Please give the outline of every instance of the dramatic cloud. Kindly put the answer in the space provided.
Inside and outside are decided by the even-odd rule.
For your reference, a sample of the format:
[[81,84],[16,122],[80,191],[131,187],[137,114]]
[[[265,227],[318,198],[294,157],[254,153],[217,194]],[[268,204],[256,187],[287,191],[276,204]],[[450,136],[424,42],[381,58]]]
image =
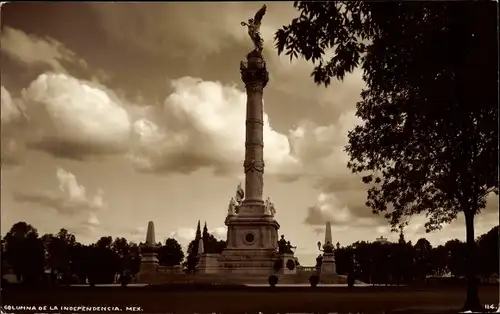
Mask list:
[[[181,227],[176,230],[170,234],[170,238],[175,238],[182,246],[187,247],[191,241],[195,238],[196,232],[196,228],[187,228]],[[207,230],[215,237],[220,240],[226,240],[227,234],[227,227],[218,227],[216,228]]]
[[131,127],[128,113],[115,95],[111,92],[98,85],[88,82],[79,80],[64,74],[49,73],[40,75],[29,87],[21,93],[29,111],[37,112],[32,115],[38,119],[31,121],[31,127],[36,130],[28,146],[44,151],[56,157],[75,159],[84,159],[91,156],[125,152],[130,137]]
[[24,118],[26,118],[26,110],[23,104],[20,100],[16,100],[12,99],[9,91],[3,86],[1,86],[1,109],[0,113],[1,117],[1,122],[2,130],[6,125]]
[[[250,49],[251,44],[245,29],[239,23],[253,17],[262,4],[258,3],[229,3],[218,4],[201,2],[194,5],[188,5],[177,3],[157,3],[146,6],[135,3],[122,3],[111,8],[106,4],[93,5],[93,9],[100,15],[102,25],[110,37],[129,44],[155,54],[167,53],[180,56],[184,53],[200,55],[219,52],[229,45],[234,45],[235,40],[240,41],[245,40]],[[266,40],[272,40],[272,33],[296,12],[291,5],[284,5],[268,4],[268,10],[262,32]]]
[[69,227],[69,231],[77,235],[86,236],[95,236],[95,235],[101,226],[101,224],[98,218],[95,213],[90,212],[88,215],[87,219],[79,223],[75,226],[73,227]]
[[366,215],[360,216],[356,216],[352,213],[360,213],[359,211],[353,210],[344,203],[340,201],[334,193],[326,194],[321,193],[318,198],[317,204],[308,208],[305,223],[314,226],[324,226],[329,220],[333,226],[344,227],[370,227],[375,226],[380,223],[381,218],[372,214],[368,208],[364,208],[367,213],[371,214],[371,216]]
[[[203,167],[212,167],[216,173],[225,174],[240,171],[244,156],[245,130],[245,114],[246,94],[233,87],[190,77],[185,77],[172,82],[175,91],[167,97],[162,112],[162,116],[154,121],[146,120],[139,120],[134,125],[135,132],[140,135],[142,146],[135,153],[130,155],[140,170],[152,172],[174,172],[189,173]],[[264,113],[264,136],[266,140],[264,148],[265,159],[269,173],[278,174],[288,168],[292,168],[298,165],[299,161],[290,154],[290,146],[287,136],[274,131],[269,124],[268,117]]]
[[75,53],[68,49],[61,43],[49,37],[39,37],[35,35],[27,34],[20,30],[14,29],[10,27],[3,27],[1,35],[1,39],[2,45],[1,50],[7,55],[15,59],[28,65],[37,64],[47,64],[55,71],[65,73],[67,72],[63,64],[66,63],[74,63],[78,64],[82,67],[86,67],[85,61],[78,59]]
[[0,136],[1,150],[1,163],[2,167],[7,166],[19,165],[22,161],[22,146],[16,141],[15,136],[20,129],[21,124],[27,120],[26,110],[23,103],[20,100],[12,98],[10,92],[3,86],[1,86],[1,132]]
[[290,138],[293,152],[303,164],[301,175],[313,179],[314,185],[320,192],[316,203],[308,208],[304,222],[312,226],[324,226],[328,220],[336,227],[365,227],[374,226],[381,222],[380,217],[372,214],[370,209],[365,206],[366,196],[366,186],[362,184],[359,176],[351,173],[347,168],[348,157],[345,151],[345,146],[347,142],[347,134],[354,126],[360,122],[355,116],[353,111],[348,111],[340,115],[336,122],[328,126],[319,126],[313,123],[306,121],[298,126],[291,134]]
[[[169,231],[159,227],[155,223],[155,237],[157,242],[165,243],[166,238],[174,238],[186,249],[190,242],[195,238],[196,230],[195,228],[178,227],[173,231]],[[147,227],[145,226],[139,226],[141,227],[129,228],[107,228],[107,233],[112,232],[114,236],[127,238],[130,241],[138,243],[140,242],[144,242],[146,237]],[[209,228],[209,233],[213,234],[217,239],[226,240],[227,228],[225,227]]]
[[[105,207],[102,190],[98,190],[94,196],[89,196],[84,186],[79,184],[75,175],[58,167],[56,174],[59,186],[57,191],[34,191],[32,192],[18,191],[14,193],[14,199],[19,202],[31,203],[52,209],[63,215],[74,216],[94,214]],[[87,221],[90,225],[96,225],[97,217],[90,215]]]
[[23,163],[24,153],[24,146],[21,145],[15,140],[6,136],[1,136],[0,144],[1,148],[1,164],[2,170],[4,167],[19,166]]
[[186,246],[195,238],[196,233],[196,229],[192,228],[187,228],[181,227],[174,231],[170,234],[170,238],[175,238],[181,245]]
[[[246,95],[235,87],[188,77],[181,78],[172,82],[174,92],[168,96],[162,109],[155,108],[151,106],[133,106],[102,85],[77,79],[66,74],[44,73],[22,91],[22,100],[26,105],[30,120],[30,135],[26,145],[30,148],[44,151],[56,157],[83,160],[96,156],[115,154],[127,154],[140,170],[158,173],[178,172],[189,173],[203,167],[210,167],[218,174],[229,174],[239,172],[244,156]],[[268,116],[264,113],[265,158],[267,165],[267,173],[285,176],[297,176],[300,164],[299,159],[292,154],[289,139],[286,135],[277,132],[270,126]],[[299,155],[308,148],[302,148],[300,136],[293,134]],[[13,103],[6,93],[5,104]]]
[[306,120],[298,124],[296,128],[290,131],[290,141],[293,153],[303,164],[303,170],[301,174],[311,175],[317,177],[331,178],[333,180],[338,180],[339,176],[351,179],[356,179],[346,167],[348,159],[344,150],[347,143],[347,134],[354,126],[360,122],[355,116],[354,111],[349,111],[341,114],[337,120],[326,126],[321,126]]
[[[352,232],[357,232],[364,233],[370,229],[373,236],[364,240],[374,240],[375,236],[388,236],[390,241],[397,241],[398,233],[391,233],[390,227],[386,219],[381,215],[376,215],[372,214],[371,209],[363,205],[366,198],[366,191],[360,187],[364,184],[360,184],[359,190],[349,190],[349,186],[341,188],[341,185],[333,185],[334,189],[341,192],[327,194],[321,193],[318,198],[317,204],[308,208],[305,223],[312,226],[315,233],[320,234],[324,234],[324,226],[328,220],[332,223],[332,229],[339,231],[348,230]],[[452,238],[465,239],[465,223],[464,216],[459,214],[457,219],[449,224],[444,224],[441,230],[430,233],[426,233],[425,224],[428,220],[425,214],[412,216],[409,220],[409,224],[404,230],[406,239],[415,242],[420,238],[424,237],[430,241],[435,245],[444,243]],[[476,235],[480,235],[486,233],[493,227],[498,224],[499,215],[498,208],[499,204],[498,197],[492,193],[487,197],[487,205],[483,212],[476,217],[475,222]],[[353,202],[351,206],[340,201],[341,198]],[[345,194],[354,193],[350,197]]]

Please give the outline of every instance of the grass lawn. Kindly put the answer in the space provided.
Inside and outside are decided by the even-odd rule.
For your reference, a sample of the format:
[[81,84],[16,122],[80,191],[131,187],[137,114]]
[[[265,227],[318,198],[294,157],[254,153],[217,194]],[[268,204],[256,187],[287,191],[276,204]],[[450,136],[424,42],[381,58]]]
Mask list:
[[[24,288],[18,287],[4,288],[2,292],[2,305],[48,305],[119,306],[124,312],[127,305],[141,307],[144,313],[186,312],[184,313],[205,312],[242,313],[246,312],[281,313],[344,312],[382,313],[386,311],[420,310],[432,313],[448,311],[455,312],[463,305],[465,298],[465,287],[420,288],[404,287],[361,287],[350,289],[343,287],[319,287],[315,288],[305,287],[223,287],[211,289],[207,288],[178,287],[93,287]],[[499,286],[481,286],[480,297],[483,304],[499,305]]]

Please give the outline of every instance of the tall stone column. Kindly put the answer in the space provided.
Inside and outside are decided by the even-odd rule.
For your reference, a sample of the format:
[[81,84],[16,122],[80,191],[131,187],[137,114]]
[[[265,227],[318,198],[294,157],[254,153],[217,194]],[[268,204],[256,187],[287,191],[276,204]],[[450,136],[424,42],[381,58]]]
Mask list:
[[247,96],[245,158],[244,164],[245,178],[245,199],[242,205],[258,205],[263,209],[264,203],[262,199],[263,191],[263,175],[265,166],[263,156],[263,91],[269,80],[265,62],[260,52],[254,50],[247,55],[247,62],[241,62],[240,68],[242,80],[245,84]]

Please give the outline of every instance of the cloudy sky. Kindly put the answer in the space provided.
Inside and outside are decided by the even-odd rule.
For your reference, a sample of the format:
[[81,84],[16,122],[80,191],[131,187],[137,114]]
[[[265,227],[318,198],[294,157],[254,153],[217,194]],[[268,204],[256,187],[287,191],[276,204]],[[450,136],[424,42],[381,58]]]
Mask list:
[[[253,15],[262,4],[250,3],[11,3],[2,7],[1,50],[1,155],[2,161],[1,226],[3,235],[15,222],[22,220],[34,225],[41,233],[56,232],[63,226],[74,232],[80,242],[89,243],[105,235],[124,236],[133,241],[143,241],[148,220],[154,221],[158,240],[174,236],[184,245],[192,239],[197,220],[206,221],[210,230],[220,237],[225,238],[224,220],[228,203],[243,175],[245,95],[238,64],[252,47],[245,30],[239,23]],[[321,231],[327,219],[332,222],[334,240],[346,245],[359,240],[372,240],[381,235],[396,239],[397,235],[388,233],[387,223],[364,206],[366,191],[359,177],[346,170],[347,155],[343,152],[347,133],[358,122],[354,116],[355,104],[364,85],[359,70],[327,88],[315,86],[310,77],[312,66],[301,61],[290,64],[287,58],[278,57],[272,43],[273,33],[296,14],[290,3],[270,3],[262,28],[270,80],[265,92],[265,194],[275,202],[281,233],[298,246],[297,253],[303,264],[312,264],[317,255],[316,242],[322,239]],[[465,239],[463,218],[437,232],[426,235],[423,226],[425,217],[416,217],[405,231],[407,239],[415,241],[424,235],[435,245],[451,238]],[[486,211],[476,220],[477,235],[482,234],[498,223],[498,198],[491,197]]]

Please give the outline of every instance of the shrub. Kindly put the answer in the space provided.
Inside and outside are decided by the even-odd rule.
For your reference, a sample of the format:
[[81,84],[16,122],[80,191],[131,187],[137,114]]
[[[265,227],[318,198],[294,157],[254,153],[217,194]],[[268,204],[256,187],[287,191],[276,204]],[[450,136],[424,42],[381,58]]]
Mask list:
[[351,273],[349,273],[347,277],[347,281],[348,287],[352,288],[353,286],[354,288],[355,279],[353,274]]
[[315,275],[311,275],[309,279],[309,284],[310,282],[311,287],[316,287],[318,285],[319,281],[319,276]]
[[278,277],[275,275],[271,275],[268,280],[269,284],[271,287],[275,287],[278,282]]
[[276,260],[274,264],[273,268],[277,273],[280,269],[281,270],[283,262],[283,260],[281,259],[277,259],[279,260]]
[[295,262],[293,260],[289,259],[286,264],[286,267],[290,270],[294,270],[296,265],[295,266]]

